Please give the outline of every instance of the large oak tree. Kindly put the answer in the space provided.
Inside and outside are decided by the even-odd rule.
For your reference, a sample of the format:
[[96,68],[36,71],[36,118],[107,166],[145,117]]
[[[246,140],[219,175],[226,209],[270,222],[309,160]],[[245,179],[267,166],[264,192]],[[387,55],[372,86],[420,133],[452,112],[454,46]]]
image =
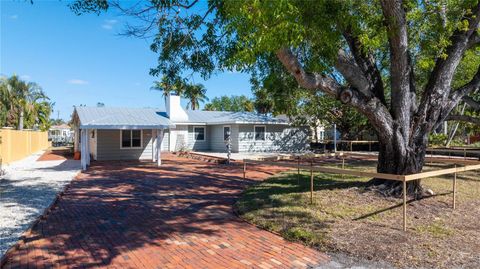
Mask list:
[[[301,90],[330,95],[353,107],[367,117],[377,134],[380,144],[378,171],[383,173],[404,174],[422,171],[429,134],[446,120],[457,105],[480,85],[479,57],[476,46],[480,39],[478,32],[480,17],[480,5],[477,0],[335,0],[313,1],[287,0],[271,1],[249,0],[211,0],[207,2],[195,0],[153,0],[145,2],[123,4],[113,1],[76,1],[71,7],[77,13],[99,11],[113,7],[136,19],[136,23],[127,25],[126,34],[143,37],[152,38],[151,49],[158,54],[158,66],[151,70],[152,75],[178,76],[195,72],[207,78],[219,70],[236,69],[252,73],[254,77],[267,79],[274,75],[278,77],[293,77]],[[414,196],[422,193],[420,181],[408,183],[408,192]],[[396,182],[377,181],[391,186],[392,193],[398,190]],[[460,66],[463,72],[457,73]]]

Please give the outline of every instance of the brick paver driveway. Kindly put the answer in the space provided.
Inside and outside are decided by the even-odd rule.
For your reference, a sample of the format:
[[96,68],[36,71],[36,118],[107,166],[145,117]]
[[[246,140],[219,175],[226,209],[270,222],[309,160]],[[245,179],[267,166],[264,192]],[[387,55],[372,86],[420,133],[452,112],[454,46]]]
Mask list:
[[93,163],[87,172],[81,174],[72,183],[49,213],[26,236],[23,243],[8,254],[4,268],[48,268],[54,265],[72,268],[89,268],[94,267],[123,268],[300,268],[322,264],[328,260],[326,255],[298,244],[285,241],[280,237],[243,222],[232,213],[232,205],[247,183],[266,177],[275,172],[273,168],[268,169],[269,173],[249,173],[250,182],[243,181],[241,166],[214,165],[171,155],[167,155],[161,169],[149,163],[127,162]]

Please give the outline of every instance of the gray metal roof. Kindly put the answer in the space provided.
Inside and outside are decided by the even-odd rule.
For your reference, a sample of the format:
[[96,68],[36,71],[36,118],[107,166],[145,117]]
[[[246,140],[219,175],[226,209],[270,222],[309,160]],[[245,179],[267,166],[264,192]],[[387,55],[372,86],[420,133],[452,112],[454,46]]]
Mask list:
[[288,124],[287,120],[269,116],[264,115],[252,112],[239,112],[217,111],[209,111],[187,110],[186,112],[189,118],[189,123],[204,123],[208,125],[223,124]]
[[166,117],[160,112],[155,109],[145,108],[129,108],[107,107],[76,107],[75,110],[80,120],[80,128],[105,129],[144,129],[167,128],[176,126]]
[[[147,129],[175,127],[175,124],[170,121],[166,113],[157,109],[147,108],[130,108],[108,107],[76,107],[75,110],[80,120],[80,128],[103,129]],[[208,125],[223,124],[289,124],[288,120],[259,114],[251,112],[206,111],[190,110],[186,110],[189,121],[177,122],[180,124],[204,124]]]

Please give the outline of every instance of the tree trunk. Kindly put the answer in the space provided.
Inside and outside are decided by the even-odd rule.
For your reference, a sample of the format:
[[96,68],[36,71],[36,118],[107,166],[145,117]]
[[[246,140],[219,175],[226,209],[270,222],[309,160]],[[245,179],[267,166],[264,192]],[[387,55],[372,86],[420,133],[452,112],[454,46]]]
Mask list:
[[[379,141],[379,155],[377,168],[377,172],[380,173],[403,175],[418,173],[422,171],[424,165],[427,140],[427,136],[422,136],[410,145],[405,145],[401,136],[397,133],[393,139],[389,141]],[[399,181],[387,180],[378,178],[374,178],[369,182],[373,185],[386,196],[398,196],[402,195],[403,189],[403,183]],[[407,194],[416,198],[422,197],[424,193],[420,180],[407,182]]]
[[18,126],[18,130],[23,130],[24,114],[24,113],[23,109],[21,109],[19,117]]

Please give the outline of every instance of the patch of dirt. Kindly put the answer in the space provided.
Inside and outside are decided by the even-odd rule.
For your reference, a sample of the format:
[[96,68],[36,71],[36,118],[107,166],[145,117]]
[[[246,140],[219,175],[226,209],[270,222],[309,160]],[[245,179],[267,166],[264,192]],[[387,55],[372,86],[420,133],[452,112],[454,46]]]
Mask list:
[[44,161],[63,160],[72,160],[73,158],[73,153],[71,148],[61,147],[56,148],[52,147],[47,150],[44,154],[37,159],[37,161]]

